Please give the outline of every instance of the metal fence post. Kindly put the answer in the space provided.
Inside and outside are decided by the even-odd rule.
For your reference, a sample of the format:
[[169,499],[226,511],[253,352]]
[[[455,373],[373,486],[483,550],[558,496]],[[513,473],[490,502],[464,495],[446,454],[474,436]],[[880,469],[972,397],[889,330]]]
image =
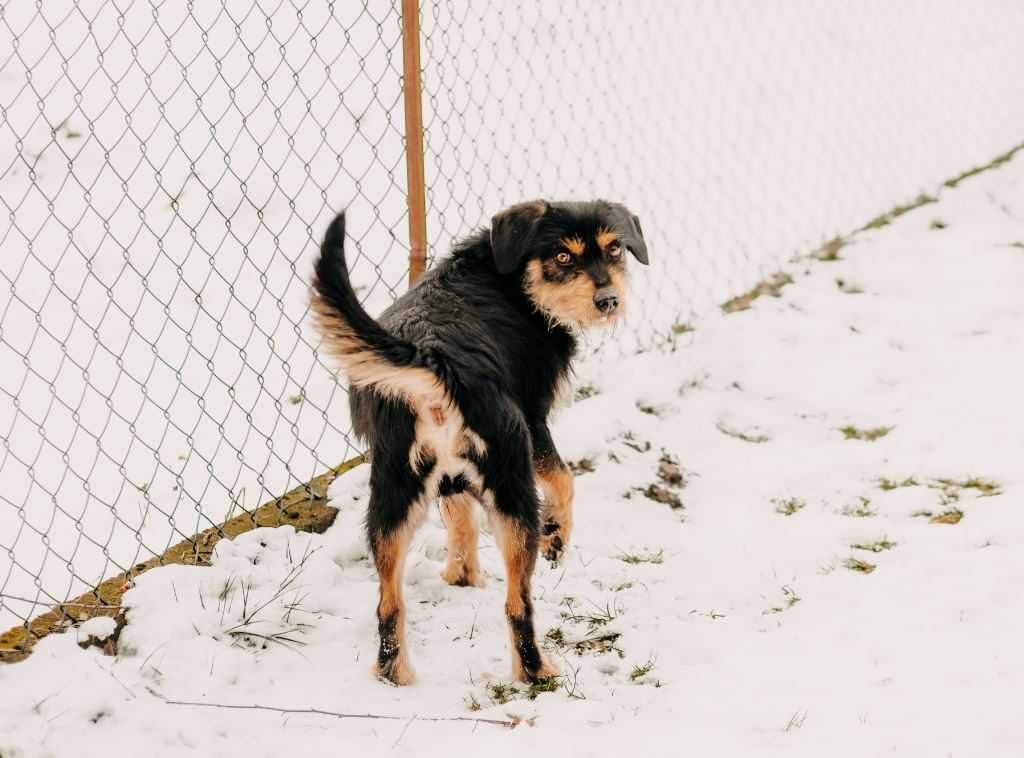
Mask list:
[[407,201],[409,220],[409,285],[413,286],[423,273],[426,265],[426,224],[421,83],[419,5],[418,0],[402,0],[403,62],[403,93],[405,117],[405,143],[407,174]]

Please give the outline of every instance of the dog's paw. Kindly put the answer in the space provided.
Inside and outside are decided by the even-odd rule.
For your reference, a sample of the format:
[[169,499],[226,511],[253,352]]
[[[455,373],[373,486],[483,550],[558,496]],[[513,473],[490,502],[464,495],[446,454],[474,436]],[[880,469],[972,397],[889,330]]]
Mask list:
[[449,560],[445,567],[441,572],[441,576],[446,583],[453,586],[464,587],[470,586],[475,587],[483,587],[485,584],[483,574],[478,567],[470,565],[464,561],[458,560]]
[[415,673],[403,651],[396,657],[377,662],[372,669],[373,673],[379,681],[396,686],[407,686],[415,683]]
[[521,666],[517,666],[514,672],[514,679],[522,683],[529,684],[539,684],[554,677],[559,676],[561,672],[560,667],[555,663],[551,661],[546,654],[540,652],[540,665],[536,671],[527,671]]
[[540,554],[553,565],[557,565],[561,560],[568,546],[568,535],[561,525],[552,520],[548,520],[542,526],[540,541]]

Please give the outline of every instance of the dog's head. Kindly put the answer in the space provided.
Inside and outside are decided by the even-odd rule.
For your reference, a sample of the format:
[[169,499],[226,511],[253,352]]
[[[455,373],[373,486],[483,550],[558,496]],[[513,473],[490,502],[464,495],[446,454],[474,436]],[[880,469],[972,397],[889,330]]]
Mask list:
[[553,321],[576,328],[612,323],[620,317],[625,307],[627,258],[629,253],[643,264],[648,264],[648,254],[638,218],[623,205],[604,201],[584,202],[548,202],[539,200],[514,206],[492,218],[490,238],[496,268],[501,275],[521,272],[524,289],[537,308]]

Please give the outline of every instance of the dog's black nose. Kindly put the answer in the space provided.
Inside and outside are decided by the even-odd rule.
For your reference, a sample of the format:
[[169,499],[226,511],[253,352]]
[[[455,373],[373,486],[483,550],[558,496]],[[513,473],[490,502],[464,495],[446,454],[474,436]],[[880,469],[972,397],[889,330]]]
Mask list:
[[594,304],[599,311],[604,314],[610,314],[617,309],[619,302],[619,295],[614,289],[608,288],[606,289],[598,290],[594,297]]

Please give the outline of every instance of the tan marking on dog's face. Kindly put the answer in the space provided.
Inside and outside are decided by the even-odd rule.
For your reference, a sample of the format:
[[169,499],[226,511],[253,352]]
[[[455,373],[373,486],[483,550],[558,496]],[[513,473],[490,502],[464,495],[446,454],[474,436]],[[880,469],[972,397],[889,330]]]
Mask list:
[[602,251],[606,251],[611,244],[619,240],[619,235],[612,230],[601,226],[596,236],[596,240],[599,247]]
[[578,236],[562,238],[559,242],[568,252],[575,256],[580,256],[584,255],[586,248],[583,239]]
[[[582,272],[577,272],[573,277],[554,282],[545,277],[545,266],[557,267],[556,262],[533,259],[526,265],[524,277],[524,290],[538,309],[550,320],[570,328],[586,328],[598,325],[610,325],[620,318],[625,309],[626,291],[626,276],[624,268],[617,266],[609,270],[610,284],[618,290],[620,304],[619,309],[609,317],[602,314],[593,303],[596,287],[592,278]],[[561,278],[566,275],[560,272]]]

